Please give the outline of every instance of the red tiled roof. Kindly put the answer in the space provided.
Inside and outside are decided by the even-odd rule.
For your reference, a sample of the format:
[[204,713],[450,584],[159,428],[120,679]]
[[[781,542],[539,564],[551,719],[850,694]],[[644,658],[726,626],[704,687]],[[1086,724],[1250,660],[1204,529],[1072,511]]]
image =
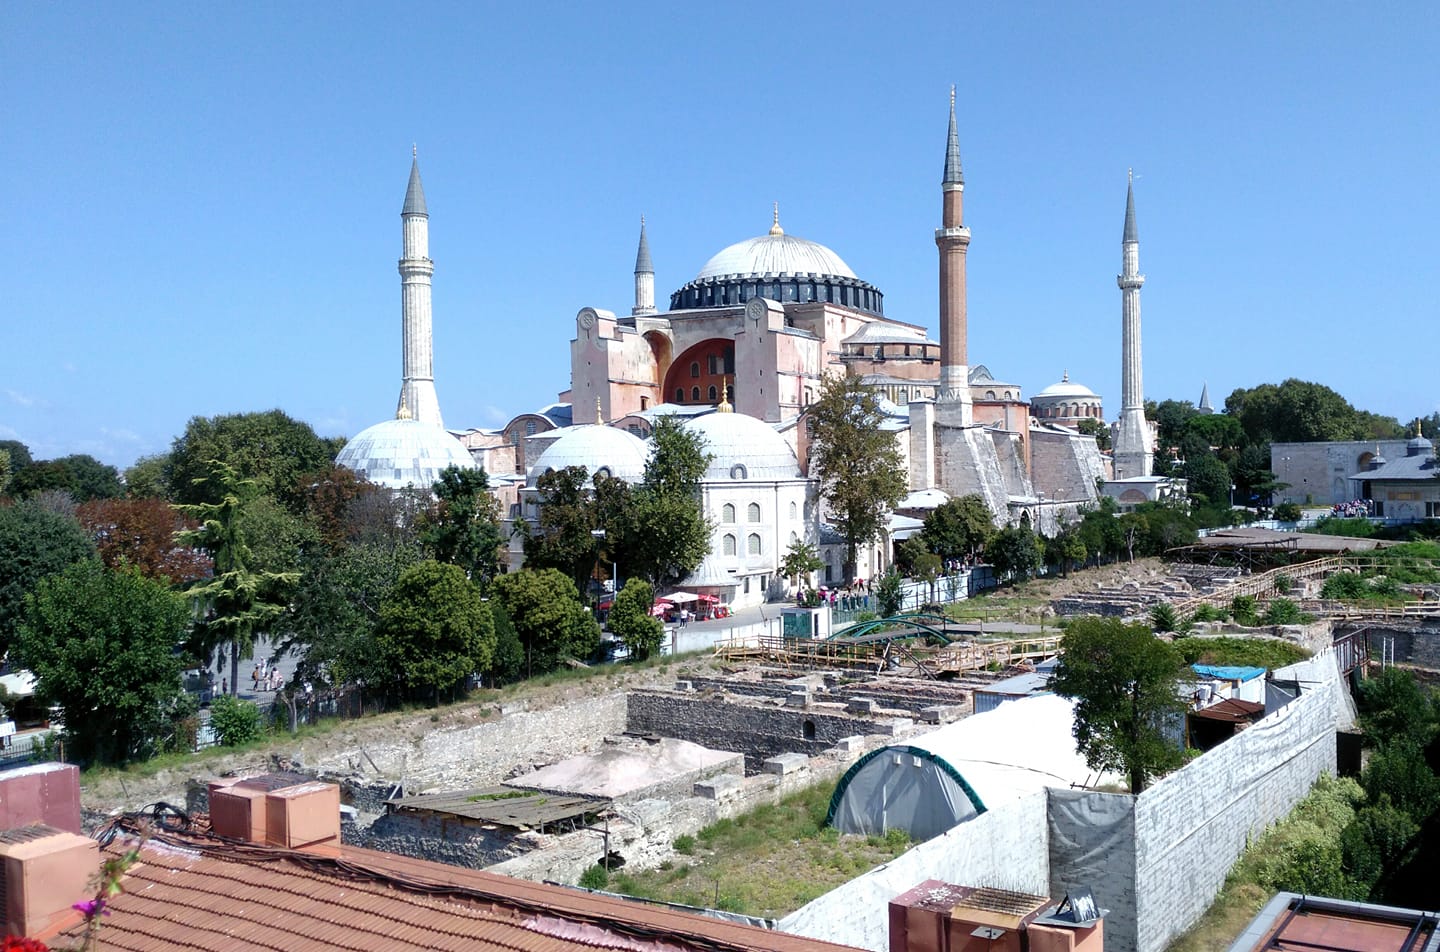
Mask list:
[[[149,839],[102,923],[101,944],[108,949],[144,952],[264,950],[461,950],[502,949],[528,952],[611,949],[629,952],[759,952],[855,952],[845,947],[718,919],[369,850],[344,847],[338,859],[282,849],[230,843],[201,834],[163,832]],[[119,837],[101,852],[116,857],[132,846]],[[77,926],[51,945],[80,940],[83,928]]]

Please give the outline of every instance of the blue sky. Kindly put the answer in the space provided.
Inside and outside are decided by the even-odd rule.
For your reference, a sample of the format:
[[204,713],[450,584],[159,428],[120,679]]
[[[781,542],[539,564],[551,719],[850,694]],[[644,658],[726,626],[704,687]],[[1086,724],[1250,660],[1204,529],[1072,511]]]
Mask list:
[[86,451],[118,466],[166,448],[191,416],[279,407],[328,435],[353,433],[392,414],[399,383],[399,216],[413,143],[417,143],[431,216],[437,387],[449,427],[494,426],[568,388],[568,342],[581,306],[629,312],[639,215],[646,215],[662,301],[719,249],[767,229],[773,200],[788,232],[827,244],[884,294],[887,315],[937,329],[936,247],[948,90],[956,83],[967,193],[970,359],[1032,394],[1068,372],[1119,411],[1120,245],[1127,168],[1134,167],[1141,245],[1146,397],[1196,400],[1206,380],[1217,406],[1232,389],[1296,376],[1331,385],[1359,407],[1406,419],[1440,409],[1436,382],[1440,123],[1440,8],[1433,4],[540,4],[6,4],[0,7],[0,314],[0,438],[24,439],[41,458]]

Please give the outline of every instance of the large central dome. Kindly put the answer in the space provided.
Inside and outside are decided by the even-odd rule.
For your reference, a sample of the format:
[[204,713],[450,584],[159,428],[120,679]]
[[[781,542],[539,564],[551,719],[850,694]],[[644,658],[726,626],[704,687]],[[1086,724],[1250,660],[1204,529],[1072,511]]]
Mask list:
[[877,288],[859,279],[840,256],[822,244],[786,234],[778,223],[778,210],[769,233],[732,244],[709,259],[694,279],[671,295],[671,310],[739,306],[755,296],[783,303],[830,303],[883,317],[882,294]]
[[819,275],[857,278],[849,266],[832,250],[821,244],[787,234],[767,234],[733,244],[713,256],[698,273],[696,280],[729,276],[797,275]]

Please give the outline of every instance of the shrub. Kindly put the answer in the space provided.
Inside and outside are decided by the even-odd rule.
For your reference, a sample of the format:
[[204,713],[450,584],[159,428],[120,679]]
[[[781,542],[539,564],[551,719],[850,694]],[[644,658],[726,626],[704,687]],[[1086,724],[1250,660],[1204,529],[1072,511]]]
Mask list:
[[1362,808],[1342,833],[1341,845],[1345,868],[1356,883],[1369,891],[1387,870],[1400,867],[1410,842],[1420,829],[1409,815],[1391,805],[1387,797],[1380,805]]
[[1301,508],[1297,503],[1287,502],[1276,506],[1274,510],[1274,518],[1280,521],[1298,521],[1302,516]]
[[654,601],[654,593],[650,584],[642,579],[633,577],[628,580],[615,600],[609,619],[609,628],[626,647],[632,659],[642,661],[660,649],[664,639],[664,628],[660,621],[649,613]]
[[579,878],[578,885],[585,889],[600,890],[605,889],[609,884],[609,871],[602,865],[597,863],[586,869]]
[[1257,623],[1256,600],[1254,596],[1240,595],[1233,598],[1231,603],[1230,614],[1238,625],[1251,626]]
[[213,699],[210,714],[210,723],[219,743],[224,746],[239,746],[259,739],[262,733],[260,712],[254,703],[238,699],[234,695],[224,694]]
[[676,838],[672,844],[676,852],[686,855],[693,855],[696,847],[696,841],[695,837],[689,834],[685,834]]
[[1369,587],[1361,576],[1352,572],[1339,572],[1327,577],[1322,586],[1321,593],[1322,599],[1351,600],[1364,598],[1369,592]]
[[1274,586],[1276,591],[1282,595],[1288,595],[1294,588],[1294,581],[1289,575],[1281,574],[1274,577]]
[[1215,621],[1224,621],[1228,619],[1229,615],[1224,609],[1206,604],[1201,604],[1195,611],[1191,617],[1191,622],[1195,623]]
[[1167,602],[1160,602],[1152,607],[1150,613],[1150,621],[1152,629],[1157,633],[1174,632],[1177,628],[1177,614],[1173,605]]
[[1299,624],[1303,622],[1304,616],[1295,602],[1285,598],[1277,598],[1269,601],[1264,618],[1264,625],[1288,625]]

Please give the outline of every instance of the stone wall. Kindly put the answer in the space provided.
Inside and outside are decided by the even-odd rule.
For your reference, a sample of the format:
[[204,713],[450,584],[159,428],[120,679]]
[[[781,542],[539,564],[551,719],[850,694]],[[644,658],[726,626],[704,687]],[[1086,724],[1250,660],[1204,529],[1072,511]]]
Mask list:
[[366,829],[357,832],[357,845],[401,855],[472,868],[483,868],[533,850],[536,845],[533,839],[520,835],[516,831],[458,818],[445,818],[423,814],[397,813],[383,815]]
[[888,733],[911,726],[907,718],[852,716],[838,709],[818,710],[814,704],[803,708],[740,703],[720,697],[703,697],[638,690],[628,696],[627,728],[631,733],[679,737],[711,749],[745,753],[747,771],[758,771],[765,759],[783,753],[816,754],[846,738],[856,735]]
[[411,741],[369,745],[333,752],[313,766],[318,773],[336,775],[365,774],[405,781],[406,791],[436,788],[454,789],[498,783],[523,768],[527,770],[597,749],[606,735],[623,733],[626,725],[626,697],[622,691],[537,710],[505,709],[501,718],[467,727],[432,730]]
[[982,814],[910,850],[894,860],[831,891],[777,922],[780,931],[882,952],[888,949],[888,901],[929,878],[951,883],[1002,888],[1036,894],[1048,892],[1048,855],[1045,793],[1036,793]]
[[[1378,662],[1384,657],[1391,657],[1396,663],[1410,664],[1429,669],[1440,669],[1440,624],[1431,622],[1426,624],[1371,626],[1366,626],[1367,638],[1371,658]],[[1337,634],[1355,630],[1356,625],[1337,629]]]

